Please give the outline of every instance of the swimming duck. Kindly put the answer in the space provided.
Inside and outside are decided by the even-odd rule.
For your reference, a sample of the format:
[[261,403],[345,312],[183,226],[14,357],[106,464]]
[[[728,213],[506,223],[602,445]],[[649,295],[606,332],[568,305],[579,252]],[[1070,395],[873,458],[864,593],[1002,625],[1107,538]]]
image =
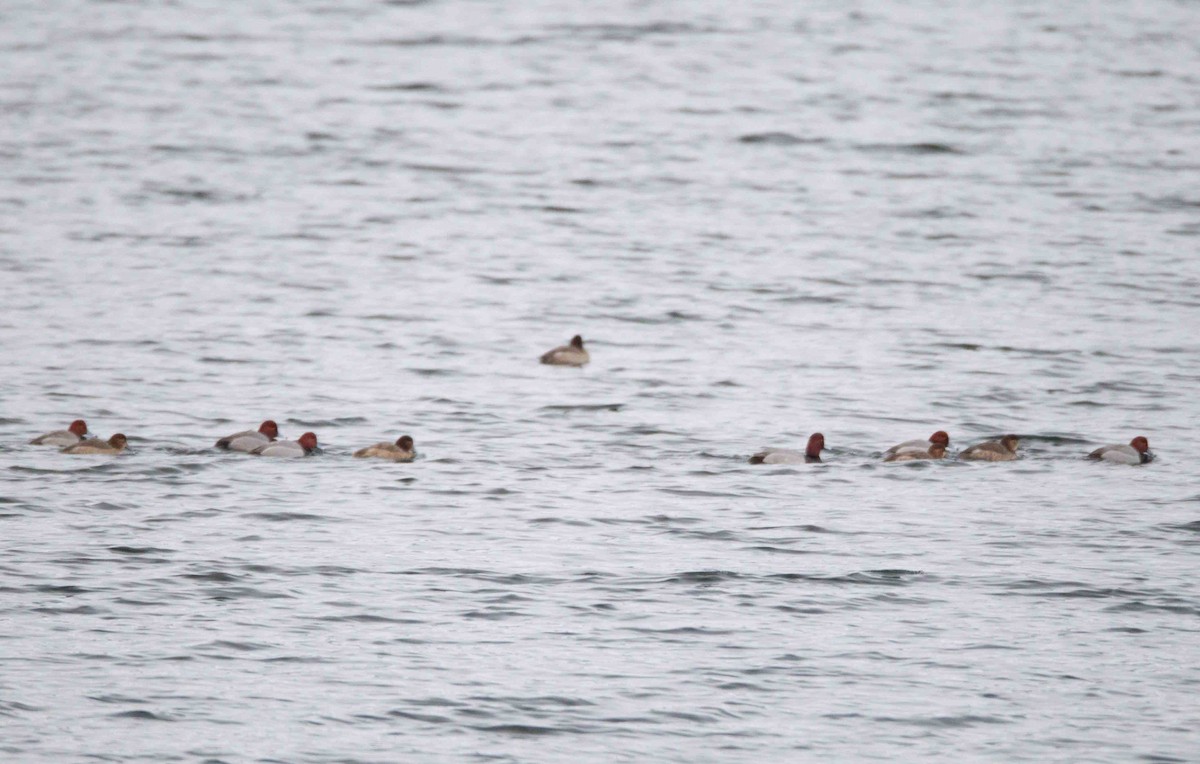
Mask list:
[[396,440],[395,443],[382,442],[361,449],[353,453],[354,457],[365,458],[369,457],[380,458],[398,462],[412,461],[415,456],[413,437],[405,435]]
[[945,446],[938,443],[931,443],[924,448],[920,445],[902,448],[892,453],[885,455],[884,462],[899,462],[919,460],[939,460],[944,458],[946,450]]
[[543,354],[540,358],[541,364],[574,366],[579,367],[588,363],[590,359],[588,352],[584,349],[583,341],[581,335],[575,335],[568,345],[557,347]]
[[126,435],[118,433],[106,441],[98,438],[88,439],[62,449],[61,453],[70,454],[98,454],[113,455],[121,453],[126,448],[127,440]]
[[772,448],[765,449],[751,456],[749,460],[749,464],[780,464],[803,463],[818,463],[823,462],[819,455],[825,446],[823,434],[815,433],[810,436],[804,453],[792,449]]
[[1117,463],[1134,465],[1146,463],[1152,461],[1154,457],[1149,451],[1148,440],[1143,436],[1139,436],[1132,439],[1128,445],[1105,445],[1095,450],[1087,456],[1091,459],[1102,460]]
[[248,453],[271,457],[301,457],[310,455],[317,450],[317,436],[311,432],[306,432],[296,441],[282,441],[268,442],[253,449]]
[[30,445],[46,445],[63,447],[73,445],[81,441],[88,433],[87,426],[84,420],[74,420],[66,430],[55,431],[44,434],[30,441]]
[[256,431],[249,430],[236,433],[222,438],[217,441],[215,446],[221,449],[245,452],[250,452],[260,446],[276,440],[279,435],[277,424],[272,420],[265,420]]
[[917,448],[918,449],[927,450],[930,444],[936,444],[940,445],[944,448],[949,446],[950,439],[947,433],[939,430],[931,435],[927,440],[912,440],[901,443],[891,447],[884,452],[885,457],[898,452],[903,449]]
[[960,460],[1012,461],[1017,459],[1017,449],[1019,442],[1019,437],[1012,434],[1004,435],[999,441],[989,441],[973,445],[962,451],[959,455]]

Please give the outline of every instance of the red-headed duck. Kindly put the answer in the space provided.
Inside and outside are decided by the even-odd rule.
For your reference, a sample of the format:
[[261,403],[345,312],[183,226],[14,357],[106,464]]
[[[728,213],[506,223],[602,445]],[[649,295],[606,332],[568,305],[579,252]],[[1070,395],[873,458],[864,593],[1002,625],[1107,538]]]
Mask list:
[[588,352],[584,349],[583,338],[579,335],[575,335],[568,345],[557,347],[543,354],[539,359],[542,364],[571,366],[580,367],[588,363],[590,359]]
[[1003,461],[1016,460],[1019,437],[1012,434],[1004,435],[999,441],[988,441],[972,445],[959,454],[959,459],[970,460]]
[[300,457],[307,456],[315,452],[318,444],[316,435],[311,432],[306,432],[296,441],[281,441],[271,442],[261,445],[249,452],[258,455],[273,457]]
[[937,443],[930,443],[926,448],[919,445],[900,449],[885,456],[883,462],[899,462],[919,460],[936,460],[943,459],[946,451],[945,446]]
[[30,441],[30,445],[45,445],[62,447],[69,446],[79,443],[88,433],[87,426],[84,420],[74,420],[66,430],[55,431],[44,434]]
[[885,456],[893,454],[903,449],[915,448],[925,450],[932,444],[940,445],[944,448],[948,447],[950,442],[949,435],[944,431],[939,430],[931,435],[927,440],[912,440],[901,443],[891,447],[884,452]]
[[1154,457],[1149,451],[1148,440],[1143,436],[1139,436],[1132,439],[1128,445],[1105,445],[1095,450],[1087,456],[1091,459],[1102,460],[1122,464],[1137,465],[1152,461]]
[[804,463],[821,463],[820,453],[825,447],[824,435],[820,433],[810,435],[805,452],[788,449],[776,448],[769,448],[759,452],[750,457],[749,464],[781,464]]
[[221,449],[245,452],[250,452],[259,447],[276,440],[280,434],[276,422],[272,420],[265,420],[256,431],[249,430],[236,433],[219,439],[216,443],[216,447]]
[[396,440],[395,443],[382,442],[360,449],[353,454],[354,457],[365,458],[371,457],[385,459],[397,462],[406,462],[411,461],[415,458],[414,442],[412,437],[405,435]]
[[64,448],[61,452],[67,454],[98,454],[111,455],[118,454],[125,450],[127,443],[126,435],[118,433],[114,435],[106,441],[98,438],[92,438]]

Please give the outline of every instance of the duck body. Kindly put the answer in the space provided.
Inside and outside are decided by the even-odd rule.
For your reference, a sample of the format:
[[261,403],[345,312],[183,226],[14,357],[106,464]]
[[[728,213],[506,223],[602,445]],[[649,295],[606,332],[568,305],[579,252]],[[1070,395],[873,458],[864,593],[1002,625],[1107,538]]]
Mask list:
[[1147,463],[1153,460],[1153,456],[1148,449],[1148,442],[1146,438],[1140,436],[1135,438],[1127,445],[1105,445],[1091,452],[1087,457],[1091,459],[1106,461],[1119,464],[1136,465]]
[[1005,435],[998,441],[988,441],[970,446],[959,454],[959,458],[965,460],[992,461],[1012,461],[1018,459],[1017,450],[1019,439],[1017,435]]
[[98,438],[88,439],[62,449],[61,453],[70,454],[88,454],[111,455],[119,454],[126,449],[127,439],[125,435],[119,433],[114,435],[106,441]]
[[916,449],[927,450],[930,445],[937,444],[945,447],[949,447],[950,439],[947,433],[939,430],[931,435],[927,440],[912,440],[906,441],[891,447],[884,452],[885,457],[889,455],[897,453],[902,450],[911,449]]
[[284,458],[304,457],[313,454],[317,449],[317,439],[314,433],[309,432],[304,434],[296,441],[276,441],[263,444],[253,449],[249,453],[262,456]]
[[410,436],[402,436],[395,443],[381,442],[358,450],[352,456],[359,458],[378,458],[398,462],[405,462],[412,461],[415,457],[414,442]]
[[749,464],[782,464],[821,463],[820,453],[824,448],[824,436],[820,433],[814,433],[810,438],[806,448],[803,452],[792,449],[778,448],[767,448],[751,456],[749,460]]
[[84,420],[74,420],[66,430],[55,431],[44,434],[29,441],[31,445],[41,445],[65,447],[79,443],[88,433],[87,426]]
[[902,447],[895,451],[886,454],[883,460],[885,462],[901,462],[927,460],[939,460],[945,458],[945,446],[935,443],[927,443],[922,445]]
[[217,442],[217,447],[225,450],[248,453],[252,452],[259,447],[274,442],[272,439],[261,436],[259,433],[249,432],[242,434],[237,434],[221,440]]
[[247,430],[223,437],[216,442],[215,446],[220,449],[244,452],[248,453],[261,446],[276,440],[279,434],[277,424],[272,420],[266,420],[260,426],[258,430]]
[[542,364],[580,367],[590,362],[590,356],[584,347],[581,335],[575,335],[568,345],[557,347],[543,354],[539,359]]
[[817,463],[822,461],[819,456],[815,457],[807,455],[805,452],[793,449],[769,448],[752,455],[749,461],[750,464],[784,464]]

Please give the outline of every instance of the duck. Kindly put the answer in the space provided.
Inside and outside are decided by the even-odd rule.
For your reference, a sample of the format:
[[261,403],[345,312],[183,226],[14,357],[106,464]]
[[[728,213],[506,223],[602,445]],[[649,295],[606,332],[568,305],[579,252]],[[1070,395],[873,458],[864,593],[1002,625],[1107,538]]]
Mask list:
[[99,438],[92,438],[63,448],[61,453],[68,454],[94,454],[113,455],[118,454],[125,450],[127,443],[127,438],[124,434],[116,433],[106,441]]
[[249,453],[257,455],[272,457],[301,457],[313,454],[317,449],[318,444],[316,435],[311,432],[306,432],[296,441],[277,441],[264,443],[253,449]]
[[1010,461],[1018,459],[1017,450],[1019,442],[1019,437],[1013,434],[1008,434],[996,441],[988,441],[972,445],[958,454],[960,459],[969,460],[1002,461]]
[[820,433],[815,433],[810,436],[804,453],[791,449],[775,448],[767,448],[751,456],[749,460],[749,464],[783,464],[806,463],[822,463],[820,453],[825,447],[824,435]]
[[33,439],[29,443],[33,445],[43,445],[63,447],[79,443],[88,433],[87,425],[83,419],[77,419],[71,423],[66,430],[54,431],[44,434]]
[[363,458],[371,457],[385,459],[397,462],[406,462],[411,461],[415,458],[414,442],[412,437],[406,435],[397,439],[394,443],[382,442],[360,449],[353,454],[354,457]]
[[906,441],[891,447],[884,452],[885,457],[889,455],[894,454],[903,449],[909,449],[913,448],[922,449],[927,449],[930,444],[936,444],[940,445],[944,448],[949,446],[950,440],[949,435],[944,431],[939,430],[931,435],[927,440],[912,440]]
[[939,443],[930,443],[927,447],[921,445],[906,447],[885,455],[883,462],[899,462],[921,460],[939,460],[944,458],[946,450],[945,446]]
[[583,340],[580,335],[574,335],[568,345],[557,347],[543,354],[539,359],[542,364],[580,367],[590,362],[590,356],[584,348]]
[[250,452],[262,445],[275,441],[280,434],[275,420],[264,420],[257,431],[251,430],[239,432],[222,438],[217,441],[215,446],[220,449],[244,452]]
[[1155,457],[1150,452],[1147,438],[1143,436],[1137,436],[1131,440],[1128,445],[1105,445],[1089,453],[1088,458],[1122,464],[1136,465],[1150,462]]

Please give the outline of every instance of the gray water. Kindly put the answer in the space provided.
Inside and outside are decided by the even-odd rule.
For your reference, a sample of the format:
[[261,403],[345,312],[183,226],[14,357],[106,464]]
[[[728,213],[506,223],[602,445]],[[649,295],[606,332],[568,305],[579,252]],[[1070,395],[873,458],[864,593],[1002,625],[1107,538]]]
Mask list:
[[[282,3],[8,2],[0,10],[0,750],[4,762],[1196,761],[1200,730],[1200,485],[1195,467],[1200,300],[1200,8],[1189,2],[1038,3],[373,2]],[[1009,431],[1022,435],[1017,463],[880,465],[881,449],[946,428],[955,447]],[[216,452],[212,441],[271,417],[289,439],[314,430],[325,453],[292,462]],[[71,457],[24,443],[82,416],[100,436],[124,431],[132,448],[121,457]],[[817,430],[831,447],[822,466],[751,467],[746,458],[762,445],[799,448]],[[1084,453],[1145,434],[1159,459],[1137,469],[1087,462]],[[353,449],[409,433],[421,455],[412,465],[351,459]],[[582,332],[594,358],[583,370],[538,366],[538,354]]]

